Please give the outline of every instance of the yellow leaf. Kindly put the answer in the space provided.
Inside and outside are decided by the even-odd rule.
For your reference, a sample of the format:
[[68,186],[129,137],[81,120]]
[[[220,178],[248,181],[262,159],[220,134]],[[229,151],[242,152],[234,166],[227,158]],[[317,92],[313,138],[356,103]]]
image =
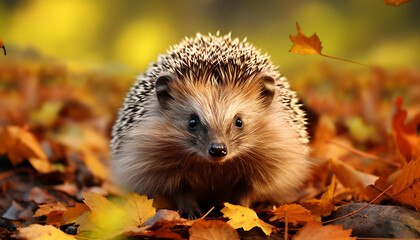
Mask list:
[[239,236],[236,230],[231,227],[230,225],[223,221],[217,220],[207,221],[200,219],[195,221],[189,231],[190,233],[190,240],[240,240]]
[[274,209],[272,213],[275,215],[269,219],[271,220],[269,221],[274,221],[279,220],[283,222],[285,222],[286,213],[287,211],[288,218],[288,222],[292,224],[296,224],[301,223],[314,221],[314,217],[311,214],[309,210],[300,205],[296,204],[284,204],[278,208]]
[[89,207],[87,205],[80,203],[76,203],[74,207],[69,207],[62,215],[65,222],[65,224],[69,224],[75,222],[76,218],[80,217],[79,216],[87,211],[89,211]]
[[152,199],[148,200],[149,199],[145,196],[140,196],[139,194],[135,193],[130,193],[125,196],[125,209],[128,211],[129,219],[131,219],[132,223],[129,223],[135,226],[142,226],[145,222],[156,214],[156,209],[152,206],[153,202],[153,200]]
[[270,235],[274,227],[258,218],[257,214],[253,210],[249,208],[231,204],[227,203],[224,203],[225,207],[221,211],[224,215],[222,216],[231,219],[227,223],[236,229],[242,228],[246,231],[248,231],[255,227],[260,227],[266,235]]
[[290,50],[288,51],[304,55],[319,54],[321,54],[321,48],[322,50],[321,42],[318,36],[317,36],[315,32],[311,37],[307,37],[302,31],[297,22],[296,23],[297,28],[298,32],[298,36],[294,36],[290,35],[290,39],[294,44]]
[[322,226],[322,224],[315,222],[310,222],[303,227],[296,235],[292,240],[321,240],[319,239],[326,240],[347,240],[358,239],[355,237],[350,237],[352,231],[351,229],[343,230],[341,225],[332,225]]
[[56,239],[63,240],[76,240],[75,236],[69,235],[54,227],[50,225],[45,225],[45,226],[37,224],[33,224],[29,226],[24,228],[20,228],[18,231],[17,238],[21,239],[34,240],[58,240]]
[[420,210],[420,159],[411,161],[404,166],[401,172],[395,180],[394,185],[392,189],[392,197],[404,203],[411,205],[416,208]]
[[109,175],[109,170],[105,165],[105,164],[101,162],[99,158],[93,153],[89,150],[83,150],[82,153],[82,158],[85,164],[92,173],[95,176],[103,180],[106,179]]

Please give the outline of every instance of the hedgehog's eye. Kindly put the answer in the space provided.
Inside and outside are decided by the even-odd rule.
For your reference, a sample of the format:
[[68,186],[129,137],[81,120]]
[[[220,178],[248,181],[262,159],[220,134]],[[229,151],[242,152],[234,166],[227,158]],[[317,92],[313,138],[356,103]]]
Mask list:
[[235,121],[235,125],[236,127],[241,128],[243,127],[243,123],[241,119],[242,118],[237,117]]
[[199,121],[198,117],[192,117],[189,121],[189,122],[188,126],[190,130],[194,130],[198,127]]

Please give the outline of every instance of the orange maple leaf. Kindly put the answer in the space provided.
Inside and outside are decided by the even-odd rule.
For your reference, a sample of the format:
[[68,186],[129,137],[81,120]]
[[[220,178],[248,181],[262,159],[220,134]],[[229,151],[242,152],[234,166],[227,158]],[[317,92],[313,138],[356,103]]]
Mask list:
[[304,223],[313,221],[315,220],[310,211],[302,206],[297,204],[284,204],[278,208],[274,209],[272,213],[275,215],[268,220],[270,221],[274,221],[279,220],[283,222],[284,222],[286,217],[286,212],[288,216],[288,222],[292,224]]
[[358,64],[363,66],[367,66],[367,65],[353,61],[345,59],[335,57],[327,55],[321,53],[322,48],[320,39],[319,38],[315,32],[311,37],[307,37],[303,32],[297,22],[296,23],[297,28],[298,32],[298,35],[294,36],[290,35],[290,38],[293,43],[293,44],[289,52],[292,52],[303,55],[307,55],[318,54],[325,57],[334,59],[353,63]]
[[189,231],[191,235],[190,236],[190,240],[200,240],[204,239],[213,240],[240,240],[238,233],[230,225],[223,221],[217,220],[207,221],[202,219],[198,219],[200,220],[195,221]]
[[2,40],[0,36],[0,48],[3,48],[4,54],[5,55],[7,55],[6,49]]
[[409,2],[411,1],[409,0],[384,0],[385,4],[390,5],[398,6],[402,4],[402,3]]

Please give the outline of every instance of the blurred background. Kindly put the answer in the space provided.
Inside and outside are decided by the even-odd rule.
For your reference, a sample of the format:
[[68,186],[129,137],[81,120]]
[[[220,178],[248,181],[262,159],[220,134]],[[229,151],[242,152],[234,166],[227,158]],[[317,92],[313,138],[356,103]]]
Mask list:
[[[420,49],[420,1],[413,0],[398,7],[386,5],[382,0],[356,0],[292,1],[212,0],[146,1],[130,0],[118,1],[104,0],[100,1],[86,0],[59,1],[51,0],[1,0],[0,5],[0,35],[8,51],[8,56],[0,55],[0,124],[37,125],[49,126],[54,124],[57,118],[66,114],[73,119],[84,120],[86,114],[97,114],[103,122],[103,132],[108,134],[124,95],[138,73],[145,71],[149,63],[156,60],[158,54],[163,53],[172,45],[178,43],[186,36],[192,37],[198,32],[205,34],[219,31],[223,34],[231,32],[233,37],[244,38],[272,56],[273,61],[288,78],[302,100],[319,115],[328,113],[350,129],[384,123],[389,118],[395,96],[403,95],[408,109],[420,109],[419,85]],[[374,66],[369,68],[316,55],[304,56],[288,52],[292,44],[288,35],[297,35],[296,20],[306,35],[311,36],[315,31],[321,40],[324,54],[347,59]],[[350,124],[347,117],[360,119]]]

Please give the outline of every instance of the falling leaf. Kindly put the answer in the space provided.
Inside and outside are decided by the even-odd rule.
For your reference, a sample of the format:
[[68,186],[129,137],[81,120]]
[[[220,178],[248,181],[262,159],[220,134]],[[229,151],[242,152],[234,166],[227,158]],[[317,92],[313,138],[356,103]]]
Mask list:
[[240,239],[238,234],[236,230],[231,227],[230,225],[223,221],[218,220],[206,221],[202,219],[195,221],[189,231],[190,233],[190,240],[231,240]]
[[392,118],[392,131],[397,148],[403,159],[407,163],[414,159],[420,159],[420,137],[417,132],[417,129],[420,124],[420,112],[416,114],[412,120],[406,124],[405,123],[407,116],[407,111],[402,109],[403,97],[398,97],[395,101],[395,112]]
[[420,210],[420,159],[416,159],[418,160],[411,161],[403,167],[402,171],[395,180],[394,185],[392,189],[392,197],[395,198],[401,202],[408,204]]
[[69,235],[54,227],[50,225],[45,225],[45,226],[37,224],[33,224],[29,226],[24,228],[20,228],[18,231],[17,237],[18,239],[35,240],[58,240],[56,239],[65,240],[76,240],[75,236]]
[[242,228],[246,231],[248,231],[255,227],[260,227],[266,235],[270,235],[274,227],[258,218],[257,214],[252,209],[245,207],[228,203],[224,203],[225,207],[221,211],[224,215],[222,216],[231,219],[227,223],[231,225],[234,229]]
[[410,0],[384,0],[384,1],[387,5],[391,5],[398,6],[403,3],[408,2],[410,2]]
[[88,211],[90,211],[89,207],[85,204],[81,203],[76,203],[74,207],[70,207],[64,212],[62,216],[64,220],[65,224],[69,224],[75,222],[76,218]]
[[127,209],[129,214],[128,215],[129,219],[131,219],[132,223],[128,223],[133,225],[134,226],[141,226],[149,219],[153,217],[156,213],[156,209],[152,206],[153,202],[153,200],[152,199],[148,200],[149,199],[145,196],[140,196],[139,194],[135,193],[130,193],[125,196],[125,209]]
[[342,184],[346,187],[351,188],[358,188],[363,189],[370,185],[373,185],[378,178],[379,180],[379,177],[358,171],[348,164],[336,159],[332,159],[329,161],[331,165],[331,170]]
[[0,48],[3,48],[4,54],[5,55],[7,55],[6,49],[2,40],[0,36]]
[[302,206],[310,210],[312,215],[319,216],[326,216],[330,214],[334,209],[333,198],[336,186],[336,179],[335,174],[332,178],[330,185],[328,186],[328,190],[324,193],[322,194],[320,199],[311,199],[307,201],[301,203]]
[[290,39],[294,44],[290,50],[288,51],[304,55],[319,54],[321,54],[321,48],[322,50],[321,42],[318,36],[317,36],[315,32],[311,37],[307,37],[303,32],[299,26],[297,22],[296,21],[296,26],[298,31],[298,35],[294,36],[290,35]]
[[272,213],[274,214],[274,216],[270,218],[270,222],[280,220],[280,221],[285,222],[286,212],[288,216],[288,222],[292,224],[296,224],[309,222],[314,221],[314,217],[312,216],[310,211],[302,206],[297,204],[284,204],[278,208],[274,209]]
[[324,226],[317,222],[310,222],[303,227],[296,235],[292,240],[321,240],[319,239],[326,240],[347,240],[358,239],[355,237],[351,237],[352,229],[343,230],[343,225],[330,225]]
[[26,130],[22,128],[15,126],[7,126],[9,127],[0,128],[0,146],[0,154],[7,153],[9,159],[14,166],[22,162],[27,158],[31,164],[38,172],[43,173],[51,173],[54,169],[50,162],[49,162],[45,153],[41,146],[33,134]]

